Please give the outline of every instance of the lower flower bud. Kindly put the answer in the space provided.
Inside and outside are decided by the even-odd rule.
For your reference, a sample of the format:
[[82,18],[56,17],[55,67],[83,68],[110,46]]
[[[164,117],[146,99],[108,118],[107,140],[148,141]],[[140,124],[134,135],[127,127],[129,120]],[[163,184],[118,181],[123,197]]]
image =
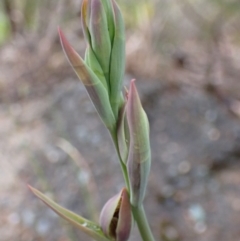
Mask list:
[[130,206],[129,196],[127,191],[126,188],[123,188],[120,193],[119,193],[110,199],[104,206],[101,212],[100,217],[100,225],[105,235],[117,241],[127,241],[130,235],[132,222],[131,205]]

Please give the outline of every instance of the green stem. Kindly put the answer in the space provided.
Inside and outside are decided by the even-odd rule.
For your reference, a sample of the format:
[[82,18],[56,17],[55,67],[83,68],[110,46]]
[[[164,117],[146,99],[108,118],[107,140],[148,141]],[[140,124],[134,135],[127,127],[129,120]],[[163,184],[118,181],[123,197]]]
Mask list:
[[143,241],[155,241],[155,240],[150,229],[149,224],[146,217],[145,212],[143,205],[136,207],[132,206],[132,211],[134,218],[137,223],[139,231],[141,235]]
[[111,136],[117,152],[118,157],[120,161],[120,164],[124,179],[126,185],[128,190],[129,190],[130,187],[129,180],[127,172],[127,168],[121,157],[118,145],[117,135],[115,131],[110,131]]

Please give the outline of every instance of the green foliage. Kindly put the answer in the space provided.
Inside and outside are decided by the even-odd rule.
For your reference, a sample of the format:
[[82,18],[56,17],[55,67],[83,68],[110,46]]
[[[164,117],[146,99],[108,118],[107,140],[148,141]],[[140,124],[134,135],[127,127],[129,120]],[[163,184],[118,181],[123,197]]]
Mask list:
[[108,240],[105,236],[101,230],[101,229],[97,224],[90,221],[66,209],[62,207],[50,199],[45,195],[37,190],[30,186],[29,185],[30,190],[40,199],[55,212],[60,216],[85,233],[97,241],[108,241]]

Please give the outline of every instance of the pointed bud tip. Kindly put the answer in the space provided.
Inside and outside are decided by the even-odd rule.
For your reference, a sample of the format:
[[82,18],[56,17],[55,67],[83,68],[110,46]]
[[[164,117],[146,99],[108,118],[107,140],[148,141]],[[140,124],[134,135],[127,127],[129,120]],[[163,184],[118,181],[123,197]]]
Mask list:
[[135,85],[136,79],[132,79],[130,82],[130,90],[129,91],[132,89],[136,89],[136,83]]
[[63,32],[60,28],[59,26],[58,28],[58,32],[60,40],[61,43],[63,48],[65,48],[65,47],[68,42]]
[[128,115],[133,112],[134,108],[135,109],[137,108],[132,106],[135,106],[133,105],[138,106],[138,108],[141,108],[141,103],[138,92],[136,86],[135,81],[137,80],[133,79],[132,79],[130,83],[130,85],[129,90],[127,95],[128,99],[127,108]]
[[28,183],[27,186],[32,193],[36,195],[36,193],[39,191],[30,185]]
[[66,39],[63,33],[63,32],[59,26],[58,27],[58,32],[61,43],[65,40],[66,42]]
[[133,79],[130,81],[131,85],[134,85],[136,80],[137,79]]
[[81,61],[80,57],[77,52],[76,52],[68,41],[63,32],[59,27],[58,30],[58,31],[61,44],[65,54],[67,57],[70,63],[73,67],[81,65]]

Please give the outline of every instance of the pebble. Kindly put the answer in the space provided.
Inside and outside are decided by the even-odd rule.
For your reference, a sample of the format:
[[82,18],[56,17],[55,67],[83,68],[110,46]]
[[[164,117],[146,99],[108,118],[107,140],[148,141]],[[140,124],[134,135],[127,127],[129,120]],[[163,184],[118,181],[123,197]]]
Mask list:
[[191,169],[191,166],[189,162],[188,161],[185,161],[181,162],[178,166],[178,170],[179,174],[184,175],[188,173]]
[[37,223],[36,227],[36,231],[37,231],[39,235],[45,236],[47,234],[51,227],[51,225],[49,221],[45,219],[40,219]]
[[24,210],[21,214],[22,220],[25,226],[30,227],[35,221],[35,215],[33,211],[29,210]]
[[201,222],[201,223],[205,222],[206,218],[206,213],[202,206],[199,204],[194,204],[190,206],[188,212],[192,220],[196,222],[197,223]]

